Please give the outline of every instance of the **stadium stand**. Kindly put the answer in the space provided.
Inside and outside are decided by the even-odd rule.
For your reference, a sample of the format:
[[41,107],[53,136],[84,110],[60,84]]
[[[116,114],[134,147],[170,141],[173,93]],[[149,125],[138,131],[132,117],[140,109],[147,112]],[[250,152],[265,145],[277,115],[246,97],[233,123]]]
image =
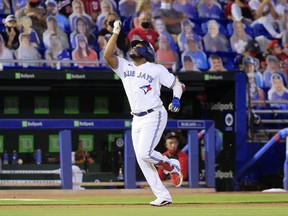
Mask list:
[[[201,40],[200,44],[203,46],[198,48],[205,52],[207,59],[213,54],[215,54],[221,57],[224,67],[229,70],[239,70],[239,61],[238,63],[239,55],[235,52],[233,52],[230,45],[228,51],[207,51],[203,42],[203,38],[207,32],[207,22],[213,19],[219,23],[219,32],[225,36],[228,41],[234,32],[232,19],[224,18],[224,11],[228,2],[231,4],[231,1],[221,0],[215,0],[213,4],[215,5],[215,12],[221,7],[222,13],[218,16],[208,16],[208,14],[200,14],[197,10],[199,5],[203,4],[203,1],[199,1],[197,5],[191,5],[195,10],[195,16],[187,16],[194,25],[193,30],[196,34],[200,36]],[[252,27],[245,22],[245,32],[254,39],[260,36],[264,36],[269,41],[274,40],[278,40],[281,47],[285,47],[288,41],[284,38],[273,38],[263,26],[262,24],[257,24]],[[122,30],[126,36],[133,27],[133,15],[125,15],[120,13],[119,0],[104,0],[120,15],[123,25]],[[16,5],[15,1],[9,0],[10,8],[6,8],[4,12],[0,14],[0,29],[1,35],[8,28],[3,22],[9,14],[15,14],[21,7],[25,7],[25,5]],[[95,22],[93,27],[88,29],[91,33],[95,35],[96,45],[90,48],[94,50],[98,56],[101,56],[102,51],[99,46],[97,40],[100,29]],[[41,56],[42,66],[28,66],[35,68],[44,67],[54,69],[47,65],[49,65],[45,60],[45,53],[47,49],[44,45],[42,40],[40,44],[37,48],[38,51]],[[183,56],[186,50],[180,50],[177,41],[177,35],[172,35],[172,40],[174,39],[175,47],[173,44],[172,49],[176,52],[179,57]],[[38,8],[46,7],[45,1],[39,1],[40,4],[32,7],[28,5],[30,11],[43,11]],[[70,35],[71,31],[64,31],[69,41],[69,46],[68,51],[70,55],[70,63],[72,63],[72,49],[70,39]],[[257,113],[258,112],[266,109],[274,111],[269,104],[264,106],[254,106]],[[259,115],[263,118],[275,119],[275,115],[268,113]],[[264,70],[266,69],[265,66],[257,65],[257,70],[263,75]],[[269,89],[263,87],[264,96],[265,100],[269,100],[267,96]],[[178,59],[178,67],[174,72],[178,72],[182,66],[181,58]],[[177,1],[178,2],[174,4],[177,9],[186,7]],[[97,68],[106,68],[104,63],[100,61]],[[79,14],[83,13],[87,16],[89,16],[83,8],[81,9],[85,11],[79,12]],[[267,56],[269,52],[262,51],[263,56]],[[19,68],[21,64],[19,62],[13,67]],[[200,71],[205,72],[209,70],[209,68],[204,68]],[[276,29],[277,33],[280,31],[279,25]],[[285,117],[288,115],[282,114],[277,116]],[[48,16],[48,14],[41,14],[38,16]],[[287,78],[287,71],[283,71],[283,72]],[[4,70],[7,67],[11,68],[12,66],[4,66]],[[71,69],[76,67],[72,64],[71,64]],[[103,14],[99,13],[101,17],[104,18]],[[63,65],[62,68],[70,68],[68,67]],[[89,5],[85,5],[86,11]],[[88,67],[90,70],[96,67]],[[243,53],[244,57],[248,53]],[[188,0],[186,4],[190,4]],[[277,1],[273,2],[277,5]],[[75,27],[71,26],[71,30]],[[20,25],[20,20],[17,21]],[[16,50],[11,50],[15,53]],[[287,62],[284,61],[287,67]],[[127,52],[123,54],[126,56]],[[97,20],[94,17],[93,20]],[[5,45],[7,46],[7,40]],[[40,38],[42,38],[41,34]],[[14,55],[15,59],[16,55]]]

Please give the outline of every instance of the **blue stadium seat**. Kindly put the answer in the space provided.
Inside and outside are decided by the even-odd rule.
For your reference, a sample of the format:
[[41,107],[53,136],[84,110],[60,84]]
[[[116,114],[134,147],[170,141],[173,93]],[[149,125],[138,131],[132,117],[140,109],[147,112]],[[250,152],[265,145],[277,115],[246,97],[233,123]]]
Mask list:
[[194,24],[193,31],[200,36],[204,37],[203,36],[205,35],[202,30],[201,25],[199,22],[194,22],[196,21],[191,20],[193,23]]
[[229,70],[237,70],[239,69],[237,65],[235,63],[235,59],[237,55],[237,53],[231,52],[222,52],[219,54],[222,59],[223,64],[226,69]]

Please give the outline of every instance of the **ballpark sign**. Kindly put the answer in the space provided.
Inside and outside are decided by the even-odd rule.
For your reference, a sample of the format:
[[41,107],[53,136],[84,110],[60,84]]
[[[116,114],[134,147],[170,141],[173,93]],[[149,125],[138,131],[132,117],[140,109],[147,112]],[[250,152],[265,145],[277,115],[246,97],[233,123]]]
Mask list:
[[196,128],[196,129],[200,128],[204,128],[205,127],[205,123],[204,121],[200,121],[186,120],[180,120],[178,121],[177,122],[177,127],[180,128],[184,128],[191,129]]
[[92,121],[81,121],[75,120],[74,123],[74,127],[94,127],[94,122]]
[[22,121],[22,127],[43,127],[43,125],[42,121]]

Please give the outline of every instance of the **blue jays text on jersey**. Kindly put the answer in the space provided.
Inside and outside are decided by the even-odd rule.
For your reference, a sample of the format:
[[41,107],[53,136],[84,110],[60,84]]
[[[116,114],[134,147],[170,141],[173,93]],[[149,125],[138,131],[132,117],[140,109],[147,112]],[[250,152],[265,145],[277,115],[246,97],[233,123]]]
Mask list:
[[[150,83],[152,83],[154,79],[151,75],[141,72],[136,76],[136,78],[142,78],[146,80]],[[133,70],[128,70],[123,72],[124,74],[124,78],[129,77],[135,77],[135,75],[135,71]]]

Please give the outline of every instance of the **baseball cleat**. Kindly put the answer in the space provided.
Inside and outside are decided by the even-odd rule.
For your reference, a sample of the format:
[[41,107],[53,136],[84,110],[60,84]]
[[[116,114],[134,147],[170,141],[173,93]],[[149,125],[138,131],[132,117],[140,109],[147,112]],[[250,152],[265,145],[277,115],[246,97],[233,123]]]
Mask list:
[[170,175],[171,180],[172,184],[176,187],[180,187],[182,183],[183,179],[183,177],[181,173],[175,172],[171,172]]
[[150,205],[155,206],[159,206],[157,207],[162,206],[168,205],[172,203],[172,201],[166,200],[161,198],[157,198],[156,200],[150,202]]

